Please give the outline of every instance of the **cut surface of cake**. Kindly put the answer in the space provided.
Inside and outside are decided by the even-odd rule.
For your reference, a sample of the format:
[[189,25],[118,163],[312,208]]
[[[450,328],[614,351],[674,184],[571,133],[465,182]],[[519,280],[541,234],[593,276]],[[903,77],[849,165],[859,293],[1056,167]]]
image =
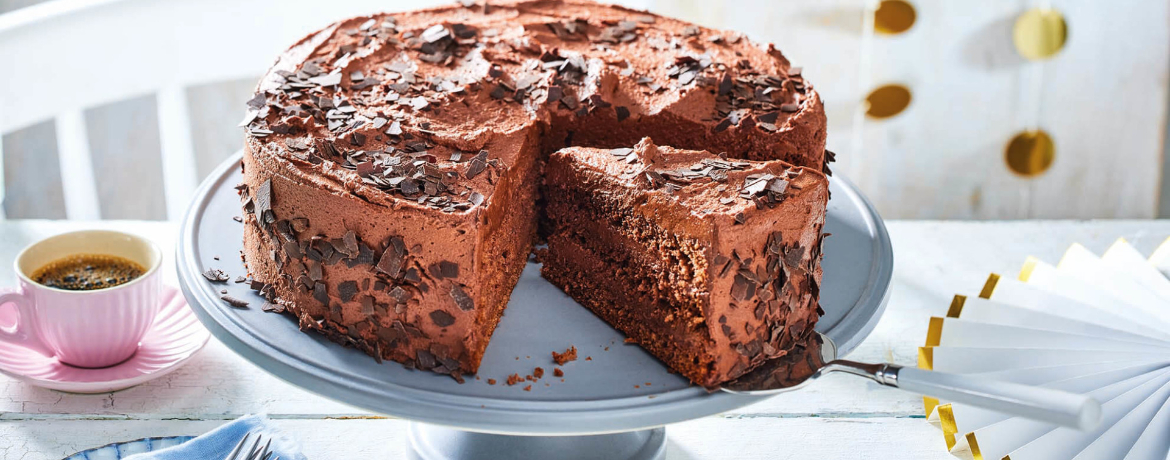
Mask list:
[[[334,23],[303,38],[278,57],[248,104],[241,195],[245,212],[243,256],[255,286],[275,307],[295,315],[303,329],[315,331],[374,356],[453,376],[475,372],[531,250],[544,212],[539,192],[546,162],[551,152],[573,145],[607,148],[629,147],[647,136],[679,148],[726,152],[727,157],[783,161],[821,171],[833,157],[824,150],[826,120],[819,95],[773,46],[754,44],[737,33],[713,30],[644,12],[581,0],[496,2],[358,17]],[[730,369],[716,369],[712,375],[729,375]]]
[[829,192],[826,177],[818,171],[777,161],[759,162],[727,159],[705,151],[688,151],[656,146],[647,138],[631,149],[567,148],[552,154],[546,166],[544,192],[551,229],[542,274],[565,292],[693,382],[710,388],[739,376],[768,359],[781,357],[794,346],[803,346],[810,337],[818,315],[822,232]]

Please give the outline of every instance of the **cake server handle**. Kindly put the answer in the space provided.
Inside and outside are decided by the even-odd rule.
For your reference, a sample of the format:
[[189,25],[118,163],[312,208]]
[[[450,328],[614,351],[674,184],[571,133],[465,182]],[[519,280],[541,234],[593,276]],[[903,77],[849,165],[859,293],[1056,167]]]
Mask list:
[[1101,422],[1102,414],[1099,402],[1087,396],[1053,389],[1007,382],[982,380],[963,375],[945,373],[889,364],[869,364],[843,360],[835,360],[826,365],[824,371],[834,372],[844,372],[869,378],[883,385],[945,400],[1087,431],[1096,428]]

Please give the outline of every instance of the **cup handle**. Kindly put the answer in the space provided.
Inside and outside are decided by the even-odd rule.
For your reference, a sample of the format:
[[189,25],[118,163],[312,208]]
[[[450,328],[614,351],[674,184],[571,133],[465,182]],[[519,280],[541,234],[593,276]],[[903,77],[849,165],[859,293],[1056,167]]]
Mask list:
[[11,288],[0,288],[0,307],[10,303],[17,307],[17,318],[15,324],[9,328],[0,327],[0,341],[13,343],[50,357],[54,355],[25,323],[26,320],[32,317],[31,301],[20,290]]

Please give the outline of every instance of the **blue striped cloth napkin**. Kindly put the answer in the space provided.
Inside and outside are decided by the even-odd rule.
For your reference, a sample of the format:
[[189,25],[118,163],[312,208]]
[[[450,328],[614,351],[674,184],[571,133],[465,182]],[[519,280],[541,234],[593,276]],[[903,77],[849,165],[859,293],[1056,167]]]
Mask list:
[[180,445],[158,451],[133,455],[124,460],[224,460],[244,437],[250,433],[254,439],[256,434],[262,434],[265,440],[273,440],[270,448],[274,454],[271,458],[278,458],[282,460],[306,460],[298,443],[282,433],[263,416],[249,415],[236,420]]

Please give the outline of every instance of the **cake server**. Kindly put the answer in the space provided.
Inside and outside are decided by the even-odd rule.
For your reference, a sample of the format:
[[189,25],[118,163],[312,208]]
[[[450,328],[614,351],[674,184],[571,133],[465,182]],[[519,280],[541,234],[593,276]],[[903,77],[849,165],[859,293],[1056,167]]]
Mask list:
[[1086,431],[1093,429],[1100,424],[1102,416],[1099,402],[1087,396],[1046,388],[1006,382],[978,380],[968,376],[931,371],[885,363],[880,364],[864,363],[837,359],[837,347],[828,337],[818,332],[821,344],[807,347],[805,351],[770,360],[758,368],[719,388],[730,393],[757,395],[770,395],[799,389],[828,373],[839,372],[868,378],[882,385],[958,403],[970,405]]

